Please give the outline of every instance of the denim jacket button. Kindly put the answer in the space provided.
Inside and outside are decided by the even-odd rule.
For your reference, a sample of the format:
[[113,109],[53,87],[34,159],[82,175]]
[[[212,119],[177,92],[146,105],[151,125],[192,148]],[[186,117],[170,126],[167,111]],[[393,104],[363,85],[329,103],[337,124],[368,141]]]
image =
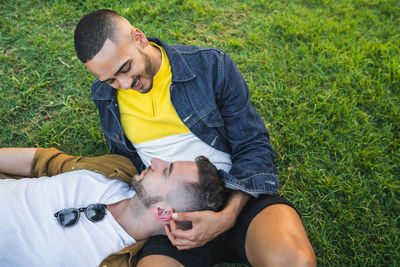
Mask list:
[[120,140],[120,135],[116,134],[115,137],[117,140]]

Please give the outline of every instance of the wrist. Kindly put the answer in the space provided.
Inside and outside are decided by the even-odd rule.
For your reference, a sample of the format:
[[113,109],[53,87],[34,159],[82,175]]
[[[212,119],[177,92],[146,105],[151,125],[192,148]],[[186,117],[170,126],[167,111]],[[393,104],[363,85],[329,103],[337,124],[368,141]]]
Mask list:
[[224,227],[226,227],[225,231],[233,227],[236,221],[238,214],[236,214],[235,210],[231,205],[227,205],[220,213],[222,217],[221,220],[223,223]]
[[232,192],[228,201],[224,209],[222,210],[226,225],[230,227],[229,228],[233,227],[235,223],[237,218],[241,212],[243,208],[248,201],[250,197],[250,195],[240,191],[235,191],[233,192]]

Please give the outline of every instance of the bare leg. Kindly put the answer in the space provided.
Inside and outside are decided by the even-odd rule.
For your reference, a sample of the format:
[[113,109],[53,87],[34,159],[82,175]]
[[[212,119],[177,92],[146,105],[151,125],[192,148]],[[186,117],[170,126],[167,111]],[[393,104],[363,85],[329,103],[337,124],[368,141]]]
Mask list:
[[267,207],[256,216],[251,223],[247,232],[245,247],[247,258],[252,266],[316,266],[316,257],[301,221],[298,215],[294,209],[287,205],[278,204]]

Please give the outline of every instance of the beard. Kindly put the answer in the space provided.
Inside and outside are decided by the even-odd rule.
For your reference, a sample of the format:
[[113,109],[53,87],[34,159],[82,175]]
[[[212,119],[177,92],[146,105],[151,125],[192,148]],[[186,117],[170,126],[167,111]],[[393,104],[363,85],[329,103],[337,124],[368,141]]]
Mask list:
[[142,180],[138,181],[134,177],[132,180],[132,185],[138,198],[143,204],[146,208],[148,208],[153,204],[160,202],[162,199],[162,197],[160,196],[151,196],[151,194],[144,188],[143,183],[145,177],[142,178]]
[[144,60],[145,68],[145,73],[146,77],[150,82],[149,86],[147,88],[143,88],[142,91],[139,92],[142,94],[147,94],[152,89],[153,85],[153,79],[155,75],[153,72],[153,67],[149,56],[140,49],[138,49],[139,52],[142,56]]

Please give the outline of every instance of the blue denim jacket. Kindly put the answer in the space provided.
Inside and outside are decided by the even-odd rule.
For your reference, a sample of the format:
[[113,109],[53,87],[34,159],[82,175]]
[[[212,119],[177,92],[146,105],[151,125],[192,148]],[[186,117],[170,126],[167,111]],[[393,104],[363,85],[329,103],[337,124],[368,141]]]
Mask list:
[[[257,198],[259,194],[275,194],[278,190],[278,177],[276,168],[273,162],[274,152],[270,143],[269,135],[260,116],[250,102],[250,94],[248,88],[239,71],[230,57],[224,52],[215,48],[180,45],[172,46],[157,38],[149,38],[149,40],[162,46],[165,50],[171,64],[172,80],[170,87],[170,94],[172,103],[178,115],[191,132],[208,144],[216,149],[223,151],[231,155],[232,167],[229,173],[220,170],[227,188],[243,191]],[[129,158],[137,168],[140,173],[145,167],[131,143],[124,135],[121,125],[116,90],[96,79],[91,86],[92,98],[98,109],[102,127],[106,141],[110,147],[112,153],[123,155]]]

